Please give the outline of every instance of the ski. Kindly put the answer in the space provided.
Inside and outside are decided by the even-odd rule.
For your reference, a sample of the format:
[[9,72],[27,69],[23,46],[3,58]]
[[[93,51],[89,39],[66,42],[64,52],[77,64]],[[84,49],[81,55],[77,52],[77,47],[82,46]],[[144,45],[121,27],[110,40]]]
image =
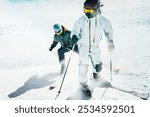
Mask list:
[[138,90],[129,90],[118,87],[114,86],[109,87],[123,92],[131,94],[142,99],[143,100],[148,100],[149,96],[149,93],[145,91],[140,89],[141,90],[136,89]]

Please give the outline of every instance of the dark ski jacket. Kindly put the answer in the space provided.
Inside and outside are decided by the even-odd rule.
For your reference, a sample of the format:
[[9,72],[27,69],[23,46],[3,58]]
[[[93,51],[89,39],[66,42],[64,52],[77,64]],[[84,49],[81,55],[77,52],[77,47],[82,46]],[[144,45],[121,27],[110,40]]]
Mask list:
[[71,37],[71,31],[67,30],[62,26],[63,30],[62,34],[58,35],[56,34],[54,35],[54,39],[52,44],[51,47],[52,48],[56,47],[57,44],[60,43],[62,47],[69,48],[67,47],[72,47],[72,44],[70,43]]

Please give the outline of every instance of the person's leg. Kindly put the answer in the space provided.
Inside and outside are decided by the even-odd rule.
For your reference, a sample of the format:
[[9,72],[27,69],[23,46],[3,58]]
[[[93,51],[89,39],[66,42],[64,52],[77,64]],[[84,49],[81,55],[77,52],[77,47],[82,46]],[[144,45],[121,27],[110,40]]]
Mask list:
[[61,74],[64,73],[65,67],[65,53],[69,51],[69,50],[66,49],[62,47],[58,49],[58,56],[59,62],[61,65]]
[[86,64],[80,64],[79,67],[79,79],[80,85],[82,88],[84,92],[85,90],[85,93],[89,95],[90,96],[91,96],[91,92],[87,83],[88,81],[87,72],[88,74],[88,65]]
[[100,51],[98,47],[99,46],[93,46],[92,49],[92,51],[90,55],[89,56],[91,62],[93,67],[93,78],[96,79],[100,76],[100,73],[102,69],[102,64],[100,56]]
[[91,79],[91,82],[93,82],[92,85],[94,85],[94,84],[96,85],[92,87],[109,87],[111,85],[110,82],[109,82],[103,78],[101,73],[102,69],[102,63],[100,59],[100,52],[99,48],[95,47],[94,49],[93,47],[93,50],[90,56],[91,61],[93,66],[93,77],[92,78],[94,79]]
[[87,85],[87,79],[88,81],[87,76],[89,63],[88,52],[88,47],[84,46],[82,46],[80,47],[79,60],[79,80],[80,84],[84,86]]
[[78,45],[75,45],[74,50],[74,52],[79,53]]
[[89,63],[88,52],[88,47],[86,46],[80,45],[80,49],[79,52],[80,50],[79,55],[79,82],[84,92],[90,96],[91,96],[91,92],[89,88],[87,82],[88,84],[88,76],[87,78],[88,70]]
[[86,64],[79,64],[79,79],[80,85],[84,88],[88,87],[87,86],[88,77],[87,79],[88,68],[88,65]]

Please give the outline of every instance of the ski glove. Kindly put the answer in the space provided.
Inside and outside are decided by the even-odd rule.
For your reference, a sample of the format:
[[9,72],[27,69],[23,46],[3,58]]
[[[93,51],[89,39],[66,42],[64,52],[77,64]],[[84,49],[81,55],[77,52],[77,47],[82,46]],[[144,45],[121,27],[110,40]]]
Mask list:
[[49,51],[50,51],[54,50],[52,49],[55,48],[58,43],[59,42],[53,41],[53,44],[52,42],[50,49],[49,47]]
[[58,43],[59,42],[54,41],[53,42],[50,48],[49,47],[49,51],[50,51],[54,50],[52,49],[55,48]]
[[71,41],[72,44],[76,44],[78,40],[78,37],[75,35],[73,35]]
[[51,47],[50,46],[49,51],[52,51],[53,47]]
[[49,51],[52,51],[54,47],[52,45],[49,49]]
[[108,50],[111,54],[114,50],[115,46],[114,45],[113,40],[109,40],[108,43]]

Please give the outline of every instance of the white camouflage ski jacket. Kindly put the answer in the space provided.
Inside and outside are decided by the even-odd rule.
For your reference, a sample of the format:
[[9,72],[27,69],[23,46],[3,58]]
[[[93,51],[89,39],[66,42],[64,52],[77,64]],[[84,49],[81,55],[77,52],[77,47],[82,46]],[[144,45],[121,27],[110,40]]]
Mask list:
[[99,45],[102,38],[103,31],[106,37],[107,41],[112,40],[113,40],[113,32],[111,24],[109,20],[108,20],[100,14],[98,14],[98,15],[92,18],[88,19],[85,14],[84,16],[83,16],[76,21],[72,30],[72,34],[70,35],[75,35],[77,36],[79,40],[78,43],[79,47],[80,63],[85,64],[89,63],[88,62],[88,57],[90,53],[91,57],[90,57],[93,64],[101,63],[100,62],[100,54]]

